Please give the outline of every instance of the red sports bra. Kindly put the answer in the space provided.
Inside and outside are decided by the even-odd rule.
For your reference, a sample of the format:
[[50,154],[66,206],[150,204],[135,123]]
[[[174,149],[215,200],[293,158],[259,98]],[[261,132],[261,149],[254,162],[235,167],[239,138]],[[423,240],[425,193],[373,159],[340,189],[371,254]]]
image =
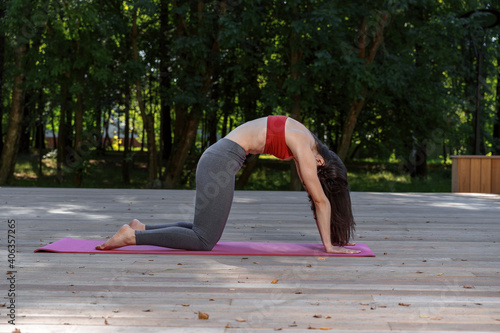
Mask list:
[[285,124],[288,117],[284,116],[271,116],[273,115],[267,117],[267,129],[266,142],[264,152],[264,154],[270,154],[280,159],[287,159],[294,156],[291,151],[286,144],[285,137]]

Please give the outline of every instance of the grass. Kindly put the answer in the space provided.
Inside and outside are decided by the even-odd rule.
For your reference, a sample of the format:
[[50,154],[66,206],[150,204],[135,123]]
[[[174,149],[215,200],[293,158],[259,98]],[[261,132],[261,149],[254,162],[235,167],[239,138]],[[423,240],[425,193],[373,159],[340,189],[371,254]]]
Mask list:
[[429,172],[426,179],[413,178],[408,175],[396,174],[386,171],[362,173],[348,173],[350,185],[352,191],[372,192],[451,192],[451,170],[434,170]]
[[[89,188],[145,188],[147,184],[147,169],[144,163],[135,163],[130,169],[130,184],[125,184],[123,181],[121,161],[112,156],[107,156],[106,158],[90,159],[85,161],[83,169],[83,183],[82,187]],[[72,170],[67,167],[63,169],[63,175],[62,179],[58,179],[57,175],[55,158],[51,157],[42,159],[42,175],[39,175],[38,156],[30,155],[20,155],[16,164],[14,174],[14,178],[9,185],[23,187],[58,187],[67,188],[74,187]]]
[[[429,166],[429,171],[426,179],[413,179],[407,173],[402,173],[397,163],[376,163],[363,161],[348,165],[348,174],[351,191],[388,192],[451,192],[451,169],[438,164]],[[121,155],[107,154],[98,158],[89,159],[84,163],[83,178],[83,187],[92,188],[147,188],[147,168],[142,157],[137,158],[130,170],[130,184],[124,184],[122,177]],[[20,155],[14,173],[14,178],[9,185],[25,187],[74,187],[72,171],[67,169],[61,182],[57,182],[56,169],[54,157],[50,155],[42,160],[42,177],[38,171],[38,157],[34,155]],[[290,190],[290,163],[269,159],[261,159],[243,190]],[[183,184],[180,188],[189,189],[194,189],[196,160],[188,160],[186,169],[182,178]]]

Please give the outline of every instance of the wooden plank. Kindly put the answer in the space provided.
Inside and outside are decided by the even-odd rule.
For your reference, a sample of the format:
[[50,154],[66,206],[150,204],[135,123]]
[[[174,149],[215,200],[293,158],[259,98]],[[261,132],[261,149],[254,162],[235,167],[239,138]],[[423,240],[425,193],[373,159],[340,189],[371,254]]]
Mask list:
[[[46,189],[0,188],[0,206],[5,219],[16,219],[17,316],[16,327],[23,332],[156,332],[162,330],[177,332],[266,332],[331,328],[333,332],[389,332],[393,330],[454,332],[466,330],[472,332],[498,331],[500,321],[499,258],[500,250],[499,235],[500,196],[492,194],[452,193],[352,193],[353,208],[357,226],[355,241],[366,242],[376,253],[376,258],[351,258],[208,256],[104,255],[33,253],[36,246],[65,237],[106,240],[121,224],[137,217],[151,224],[189,219],[194,191],[156,190]],[[236,191],[233,208],[221,241],[254,241],[321,242],[304,192],[260,192]],[[0,256],[7,254],[5,237],[0,234]],[[13,326],[0,321],[0,331],[12,332]],[[198,320],[198,311],[209,313],[209,320]],[[2,259],[0,268],[5,274],[7,261]],[[0,308],[3,319],[6,311]]]
[[481,181],[482,177],[481,170],[482,172],[481,163],[481,159],[475,158],[471,158],[470,161],[470,187],[469,191],[473,193],[481,193]]
[[493,193],[500,194],[500,159],[494,159],[492,161],[491,176],[492,182],[491,192]]
[[471,160],[467,158],[461,158],[463,159],[458,159],[458,192],[471,192]]
[[492,183],[492,176],[491,172],[492,168],[492,159],[482,159],[480,160],[481,166],[481,172],[480,170],[481,177],[480,192],[483,193],[491,193]]

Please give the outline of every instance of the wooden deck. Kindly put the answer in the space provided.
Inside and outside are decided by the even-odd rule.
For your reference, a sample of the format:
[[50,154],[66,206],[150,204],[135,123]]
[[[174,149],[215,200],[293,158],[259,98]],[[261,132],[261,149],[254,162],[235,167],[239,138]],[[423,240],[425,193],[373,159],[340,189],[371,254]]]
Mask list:
[[[355,217],[357,221],[356,241],[367,243],[378,257],[372,258],[264,257],[137,255],[107,255],[32,253],[36,248],[64,237],[105,240],[122,224],[137,218],[148,224],[189,219],[193,205],[194,191],[0,188],[2,227],[0,232],[1,292],[5,306],[0,308],[0,331],[11,333],[16,327],[23,333],[50,332],[258,332],[328,330],[332,332],[500,332],[500,195],[448,194],[352,193]],[[236,193],[232,212],[222,241],[274,241],[319,242],[319,236],[304,192],[242,192]],[[10,218],[15,220],[16,249],[15,266],[15,326],[8,324],[8,282],[7,222]],[[209,320],[199,319],[199,311],[208,314]]]

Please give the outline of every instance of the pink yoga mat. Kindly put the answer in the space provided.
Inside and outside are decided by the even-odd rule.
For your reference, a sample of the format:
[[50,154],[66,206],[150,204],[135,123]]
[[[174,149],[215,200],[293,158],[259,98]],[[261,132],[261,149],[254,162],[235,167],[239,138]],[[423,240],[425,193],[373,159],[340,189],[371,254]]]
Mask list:
[[319,256],[323,257],[330,256],[375,257],[375,255],[365,243],[358,243],[354,246],[346,247],[362,251],[358,254],[333,254],[325,253],[322,245],[317,243],[276,243],[242,242],[221,242],[216,245],[212,251],[192,251],[166,248],[157,246],[145,245],[138,245],[126,246],[118,249],[101,251],[95,249],[96,246],[102,244],[103,240],[84,240],[68,238],[64,238],[35,250],[34,252],[75,253],[125,254],[159,254],[192,255],[233,255],[256,256]]

